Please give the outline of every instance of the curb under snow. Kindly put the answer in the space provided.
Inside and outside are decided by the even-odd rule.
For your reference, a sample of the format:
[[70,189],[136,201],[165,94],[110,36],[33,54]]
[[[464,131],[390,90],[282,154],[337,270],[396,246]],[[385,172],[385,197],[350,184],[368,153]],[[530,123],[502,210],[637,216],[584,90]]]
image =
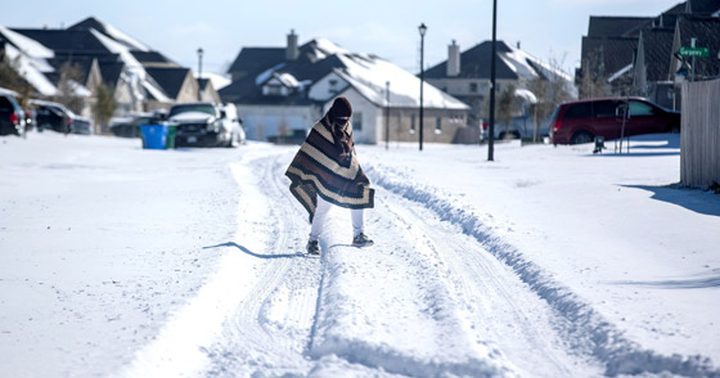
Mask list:
[[577,345],[603,364],[607,375],[654,373],[669,372],[673,374],[691,376],[709,376],[720,377],[720,371],[714,369],[709,358],[701,356],[686,357],[676,354],[671,356],[661,355],[653,351],[645,349],[624,337],[623,333],[568,288],[553,279],[540,266],[529,260],[516,248],[498,236],[472,211],[452,200],[448,196],[436,192],[422,185],[409,181],[407,177],[396,177],[392,172],[372,166],[367,169],[368,176],[372,177],[374,183],[409,200],[419,203],[436,213],[440,219],[459,226],[465,234],[474,238],[484,246],[486,250],[508,266],[541,298],[546,301],[559,316],[567,320],[570,325],[566,331],[568,338],[578,340]]

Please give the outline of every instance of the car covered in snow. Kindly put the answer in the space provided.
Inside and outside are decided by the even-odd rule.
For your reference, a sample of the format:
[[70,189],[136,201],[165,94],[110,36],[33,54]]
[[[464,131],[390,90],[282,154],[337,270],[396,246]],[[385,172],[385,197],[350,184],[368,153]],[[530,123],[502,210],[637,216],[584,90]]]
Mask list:
[[169,111],[167,118],[169,125],[176,127],[175,146],[234,147],[245,142],[245,133],[234,105],[221,105],[205,102],[179,104],[172,106]]

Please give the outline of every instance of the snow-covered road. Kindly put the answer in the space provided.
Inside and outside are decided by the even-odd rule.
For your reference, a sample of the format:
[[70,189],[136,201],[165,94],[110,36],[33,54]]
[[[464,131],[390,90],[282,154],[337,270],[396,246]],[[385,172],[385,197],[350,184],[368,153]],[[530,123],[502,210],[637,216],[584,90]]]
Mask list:
[[[533,257],[523,241],[535,240],[531,223],[519,216],[511,227],[526,227],[529,235],[519,241],[508,234],[501,209],[489,216],[478,211],[469,193],[490,193],[486,189],[457,186],[452,191],[411,174],[428,163],[388,161],[380,148],[369,148],[362,160],[377,190],[375,208],[366,212],[366,230],[377,244],[364,250],[350,246],[351,230],[349,211],[334,208],[321,241],[321,258],[302,255],[309,228],[305,212],[290,194],[284,172],[296,148],[252,143],[235,150],[142,151],[128,141],[100,138],[65,138],[31,134],[29,141],[11,140],[7,144],[3,194],[12,200],[3,205],[0,226],[0,303],[6,311],[0,315],[0,350],[8,359],[0,364],[0,376],[106,375],[134,377],[157,376],[584,376],[665,373],[694,376],[719,374],[708,358],[718,352],[711,343],[698,356],[668,335],[677,354],[666,354],[661,336],[655,343],[633,337],[633,329],[612,320],[602,303],[623,303],[616,293],[587,295],[589,289],[572,286],[573,274],[549,269]],[[83,234],[46,234],[45,240],[25,240],[47,224],[71,224]],[[711,286],[688,293],[698,311],[706,311],[717,291]],[[61,293],[72,289],[77,294],[63,298],[38,292],[38,281]],[[692,247],[703,260],[715,264],[703,241]],[[140,202],[149,210],[135,205],[149,186],[160,198]],[[68,186],[69,200],[55,201],[58,182]],[[708,201],[704,212],[714,214],[713,198],[690,194],[698,201]],[[702,226],[713,227],[718,219],[687,216]],[[25,144],[49,150],[39,155],[25,152]],[[454,161],[457,166],[469,157],[461,148]],[[67,273],[74,266],[82,266],[83,277]],[[438,146],[436,161],[447,158],[445,149]],[[87,204],[106,215],[95,220]],[[72,336],[66,340],[45,336],[55,332]],[[82,319],[90,319],[88,333],[82,333]],[[103,250],[110,255],[100,259],[88,258]],[[538,184],[529,177],[520,190]],[[672,323],[690,330],[698,324]],[[104,244],[111,236],[121,247]],[[530,213],[535,210],[530,196],[526,205]],[[577,253],[578,264],[591,259]],[[543,157],[559,153],[546,148]],[[658,322],[656,327],[662,331],[668,322]],[[62,162],[47,163],[47,155]],[[458,177],[444,182],[464,183]],[[662,313],[677,311],[669,306]]]
[[[289,195],[283,173],[292,155],[282,153],[252,158],[247,155],[231,169],[241,188],[240,224],[234,240],[205,248],[224,248],[236,262],[224,261],[218,274],[154,341],[139,354],[129,376],[160,375],[251,375],[257,372],[271,377],[285,374],[331,376],[336,372],[380,375],[393,374],[415,376],[463,375],[476,376],[561,376],[601,374],[600,366],[572,353],[571,342],[564,340],[556,328],[563,321],[554,316],[551,308],[478,243],[418,204],[380,189],[376,209],[369,214],[368,228],[375,231],[376,246],[362,250],[349,246],[349,212],[336,209],[322,238],[322,259],[301,255],[308,227],[305,213]],[[200,327],[209,337],[191,337]]]

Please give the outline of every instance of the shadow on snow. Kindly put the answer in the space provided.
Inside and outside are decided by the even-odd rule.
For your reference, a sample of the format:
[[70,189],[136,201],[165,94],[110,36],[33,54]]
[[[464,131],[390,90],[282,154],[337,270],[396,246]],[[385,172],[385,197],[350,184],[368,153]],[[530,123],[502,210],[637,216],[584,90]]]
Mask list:
[[720,216],[720,203],[717,196],[710,192],[696,189],[686,188],[673,184],[674,185],[660,186],[634,185],[620,185],[624,187],[645,190],[653,193],[651,198],[657,200],[673,204],[701,214],[713,216]]
[[238,249],[242,252],[253,257],[264,259],[270,259],[291,258],[304,257],[303,253],[298,252],[290,254],[291,253],[283,254],[262,254],[256,253],[250,250],[245,247],[234,242],[226,242],[224,243],[208,246],[203,247],[203,249],[211,249],[223,247],[234,247]]

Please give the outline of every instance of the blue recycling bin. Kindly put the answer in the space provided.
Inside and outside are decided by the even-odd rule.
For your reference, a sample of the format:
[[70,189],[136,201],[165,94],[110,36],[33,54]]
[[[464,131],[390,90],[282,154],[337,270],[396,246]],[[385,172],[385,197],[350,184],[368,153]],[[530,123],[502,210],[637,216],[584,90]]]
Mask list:
[[167,145],[166,141],[168,136],[168,126],[163,124],[146,124],[140,126],[141,131],[141,135],[144,149],[166,149]]

